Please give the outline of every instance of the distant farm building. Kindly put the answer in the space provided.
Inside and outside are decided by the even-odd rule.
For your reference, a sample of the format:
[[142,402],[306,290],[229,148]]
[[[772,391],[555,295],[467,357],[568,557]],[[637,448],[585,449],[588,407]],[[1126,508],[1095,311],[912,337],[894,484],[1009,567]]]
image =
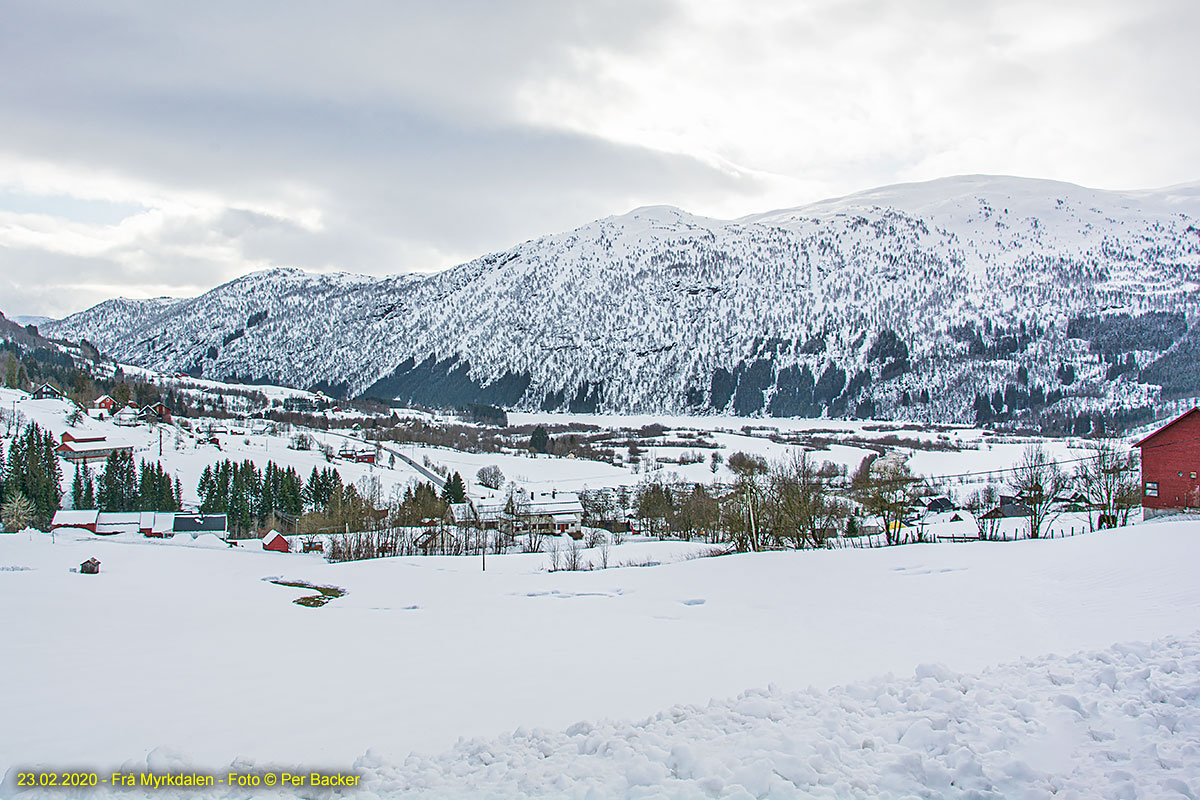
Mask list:
[[176,533],[190,533],[194,537],[199,534],[208,533],[216,534],[222,537],[227,533],[228,527],[227,514],[207,514],[176,512],[174,515],[172,531]]
[[166,424],[170,424],[172,420],[172,410],[162,402],[158,402],[141,408],[139,416],[142,419],[149,422],[156,422]]
[[116,405],[116,401],[110,396],[106,394],[95,399],[92,403],[89,411],[89,415],[102,419],[113,415]]
[[[583,534],[581,529],[583,510],[579,496],[572,492],[549,491],[545,492],[528,492],[518,489],[511,498],[500,498],[472,503],[471,509],[478,526],[484,529],[507,529],[510,525],[516,533],[566,534],[578,539]],[[456,524],[459,516],[468,512],[452,510]]]
[[101,562],[94,558],[90,558],[80,565],[80,574],[98,574],[100,570],[100,566]]
[[1167,513],[1200,509],[1200,406],[1190,410],[1140,441],[1135,446],[1141,449],[1142,497],[1143,515],[1148,518]]
[[38,400],[47,399],[52,399],[65,400],[66,396],[62,390],[50,383],[44,383],[35,389],[32,394],[32,399]]
[[60,510],[55,512],[50,526],[51,530],[67,527],[84,529],[96,533],[96,525],[99,512],[94,510]]
[[376,453],[372,450],[357,449],[350,447],[344,447],[339,452],[339,458],[357,463],[376,464]]
[[145,511],[123,512],[104,512],[96,510],[60,510],[55,513],[50,526],[51,530],[62,528],[74,528],[87,530],[102,535],[110,535],[122,533],[139,533],[150,537],[163,538],[181,533],[189,533],[194,537],[202,533],[212,533],[223,537],[227,530],[227,519],[225,514],[194,514],[182,512],[163,512]]
[[68,432],[64,432],[61,437],[63,442],[56,447],[56,453],[62,458],[73,464],[86,464],[105,461],[113,452],[127,452],[132,453],[132,446],[115,444],[107,441],[106,437],[102,436],[94,437],[78,437]]
[[1018,497],[1005,496],[1001,495],[999,504],[979,518],[986,520],[995,520],[1027,517],[1031,516],[1031,509]]

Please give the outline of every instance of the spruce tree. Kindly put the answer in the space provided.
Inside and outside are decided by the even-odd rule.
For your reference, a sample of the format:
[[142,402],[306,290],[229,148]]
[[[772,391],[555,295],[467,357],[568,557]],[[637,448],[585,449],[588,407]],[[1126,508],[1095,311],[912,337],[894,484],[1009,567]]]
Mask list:
[[71,488],[72,506],[75,509],[81,509],[83,506],[84,491],[81,465],[77,464],[75,470]]

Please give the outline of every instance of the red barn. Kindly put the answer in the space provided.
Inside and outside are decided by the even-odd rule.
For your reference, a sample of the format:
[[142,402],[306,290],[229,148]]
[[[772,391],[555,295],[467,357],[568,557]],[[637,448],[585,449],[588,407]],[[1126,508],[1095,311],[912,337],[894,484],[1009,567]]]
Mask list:
[[272,551],[285,553],[290,552],[290,547],[286,538],[281,535],[278,531],[272,530],[263,538],[262,543],[263,549]]
[[91,443],[102,442],[106,440],[106,436],[83,437],[77,436],[68,431],[64,431],[61,435],[61,441],[65,444],[70,442],[81,443]]
[[1141,450],[1142,487],[1144,517],[1149,518],[1164,513],[1200,508],[1200,406],[1177,418],[1136,444]]

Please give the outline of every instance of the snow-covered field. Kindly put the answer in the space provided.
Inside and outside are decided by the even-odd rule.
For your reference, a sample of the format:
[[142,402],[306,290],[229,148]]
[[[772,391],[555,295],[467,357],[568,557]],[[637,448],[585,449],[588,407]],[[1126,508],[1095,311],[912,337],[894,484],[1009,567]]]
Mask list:
[[[253,460],[261,470],[269,461],[296,468],[304,479],[312,469],[331,466],[319,450],[300,451],[289,449],[293,435],[303,431],[311,435],[318,446],[328,446],[335,452],[347,446],[360,449],[373,447],[350,431],[318,431],[294,428],[273,435],[236,421],[216,421],[218,427],[236,432],[218,433],[219,446],[199,442],[198,438],[171,425],[120,427],[107,420],[84,419],[74,425],[68,424],[71,404],[55,400],[34,400],[22,392],[0,388],[0,408],[43,426],[57,437],[67,430],[78,436],[105,436],[110,443],[133,445],[135,459],[160,460],[167,472],[180,478],[185,506],[198,504],[197,483],[204,468],[220,460]],[[1033,439],[1003,440],[977,428],[916,431],[894,424],[831,420],[749,420],[741,417],[662,418],[677,441],[679,432],[703,431],[724,457],[741,450],[775,462],[802,448],[768,439],[770,433],[815,433],[825,437],[854,436],[868,441],[890,436],[932,442],[941,437],[963,449],[948,451],[901,448],[914,474],[930,477],[971,473],[969,477],[952,479],[947,487],[965,496],[973,488],[986,483],[1004,484],[1004,471],[1014,466]],[[703,482],[732,479],[732,473],[723,465],[714,474],[707,461],[685,465],[669,463],[688,448],[647,446],[641,468],[581,459],[552,457],[525,452],[501,453],[471,453],[440,447],[387,443],[379,466],[339,460],[333,463],[347,483],[367,478],[378,479],[384,496],[430,476],[389,455],[395,451],[422,465],[427,460],[451,472],[460,472],[471,495],[482,497],[491,493],[474,482],[480,467],[498,465],[506,478],[534,491],[576,491],[583,488],[634,486],[650,478]],[[634,428],[651,423],[652,417],[633,417],[549,414],[511,414],[514,424],[541,422],[559,425],[602,425],[611,429]],[[859,444],[834,444],[809,454],[816,462],[831,461],[853,471],[873,450]],[[1061,439],[1036,440],[1064,462],[1086,453],[1081,442]],[[63,463],[63,489],[69,490],[74,468]],[[192,420],[193,426],[204,431],[206,422]],[[695,449],[706,459],[710,451]]]
[[[41,765],[102,769],[265,767],[271,764],[361,770],[366,790],[385,797],[410,788],[426,796],[711,796],[1194,797],[1200,790],[1200,581],[1200,522],[1159,522],[1062,540],[755,554],[688,560],[701,546],[639,541],[611,549],[610,563],[661,561],[662,565],[549,574],[546,554],[490,556],[486,573],[473,558],[401,558],[333,565],[311,556],[275,554],[188,538],[188,546],[123,537],[27,533],[0,536],[0,625],[6,646],[0,678],[0,770],[9,774],[0,794],[13,794],[14,768]],[[340,587],[348,593],[317,609],[291,602],[308,591],[271,584],[268,577]],[[103,562],[98,577],[70,572],[89,556]]]

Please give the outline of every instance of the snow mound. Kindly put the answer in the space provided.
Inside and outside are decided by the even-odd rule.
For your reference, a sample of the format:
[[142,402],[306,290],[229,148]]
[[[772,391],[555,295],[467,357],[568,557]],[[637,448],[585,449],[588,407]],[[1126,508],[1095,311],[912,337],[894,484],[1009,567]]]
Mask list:
[[[522,728],[503,738],[462,740],[447,752],[390,763],[369,751],[352,766],[362,777],[361,797],[677,797],[864,798],[891,797],[1002,798],[1197,797],[1200,778],[1200,632],[1187,636],[1067,656],[1046,656],[965,676],[938,665],[921,665],[913,678],[887,677],[820,692],[785,692],[769,686],[702,706],[679,705],[641,721],[578,722],[562,731]],[[189,769],[186,757],[157,750],[147,758],[146,769]],[[189,797],[250,797],[222,787],[219,791],[189,793]],[[90,796],[142,797],[137,791],[101,789]],[[0,788],[9,789],[16,777],[11,770]],[[59,790],[22,796],[61,796]],[[254,797],[275,796],[258,788]]]

